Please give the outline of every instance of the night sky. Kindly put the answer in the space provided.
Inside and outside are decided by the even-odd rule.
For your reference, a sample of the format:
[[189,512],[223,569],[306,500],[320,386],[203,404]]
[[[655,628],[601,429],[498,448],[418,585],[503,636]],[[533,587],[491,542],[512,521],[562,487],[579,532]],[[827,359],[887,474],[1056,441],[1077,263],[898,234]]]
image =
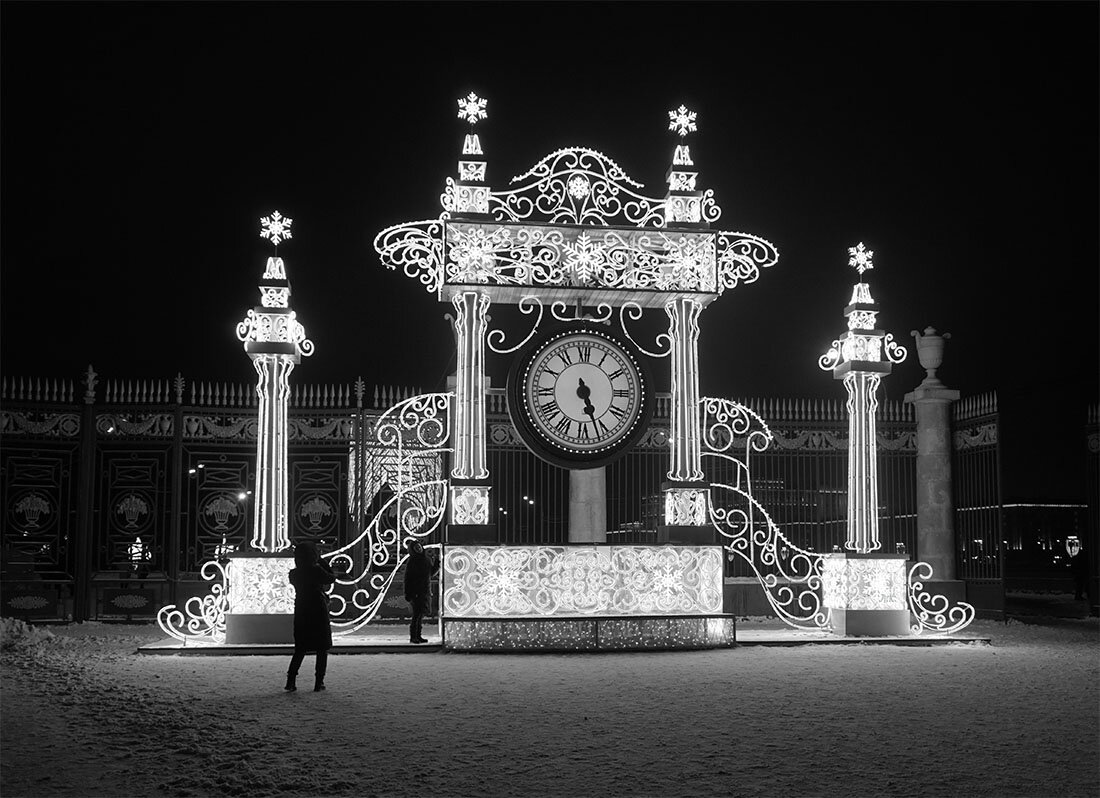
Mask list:
[[[757,234],[778,246],[781,261],[757,280],[722,296],[701,315],[701,393],[735,397],[788,396],[843,399],[843,388],[816,361],[846,326],[841,313],[857,275],[847,264],[847,248],[862,241],[877,254],[868,281],[881,308],[880,321],[911,353],[883,383],[886,399],[899,399],[924,377],[908,332],[931,325],[952,334],[939,377],[965,395],[997,390],[1003,410],[1007,500],[1083,501],[1084,421],[1098,394],[1098,170],[1098,8],[1095,2],[1063,3],[244,3],[8,3],[0,9],[2,374],[78,379],[90,363],[102,378],[252,381],[254,373],[233,329],[259,298],[255,288],[272,245],[258,237],[259,217],[277,209],[294,219],[293,240],[280,247],[293,285],[292,304],[317,350],[294,372],[296,381],[407,385],[440,390],[454,365],[452,337],[440,304],[417,283],[380,265],[371,241],[386,226],[438,216],[445,178],[454,174],[466,124],[457,118],[456,99],[472,91],[488,99],[488,119],[477,125],[496,189],[558,147],[586,146],[607,154],[659,198],[674,144],[666,112],[682,103],[697,112],[699,130],[688,138],[703,188],[712,188],[723,213],[714,227]],[[497,385],[507,371],[507,359],[492,355],[488,366]],[[507,330],[519,313],[502,307],[493,316]]]

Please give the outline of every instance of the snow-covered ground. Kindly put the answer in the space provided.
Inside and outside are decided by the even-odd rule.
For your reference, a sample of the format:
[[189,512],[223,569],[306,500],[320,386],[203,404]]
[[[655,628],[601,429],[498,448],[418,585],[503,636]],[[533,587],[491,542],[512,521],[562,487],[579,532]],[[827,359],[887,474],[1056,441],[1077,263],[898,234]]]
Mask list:
[[137,646],[164,638],[156,627],[86,624],[50,628],[51,635],[4,651],[0,660],[0,793],[6,798],[25,796],[351,796],[396,795],[521,796],[1028,796],[1100,796],[1100,668],[1097,618],[975,623],[966,632],[992,639],[992,645],[743,647],[699,652],[487,655],[428,652],[332,656],[326,693],[311,692],[312,658],[307,658],[298,693],[284,693],[285,656],[188,657],[136,655]]

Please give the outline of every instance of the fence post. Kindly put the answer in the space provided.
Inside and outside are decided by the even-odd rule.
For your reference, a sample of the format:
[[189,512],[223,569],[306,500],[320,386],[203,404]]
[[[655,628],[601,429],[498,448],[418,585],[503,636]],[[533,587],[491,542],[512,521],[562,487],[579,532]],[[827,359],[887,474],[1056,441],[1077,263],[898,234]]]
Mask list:
[[95,419],[95,391],[97,375],[89,363],[85,378],[84,406],[82,410],[78,492],[78,519],[75,537],[76,549],[74,584],[73,621],[82,622],[91,617],[94,606],[91,579],[92,564],[91,560],[94,510],[94,474],[96,439]]
[[178,605],[178,589],[181,533],[182,495],[186,486],[183,471],[183,401],[184,379],[180,373],[175,379],[175,399],[172,454],[172,472],[174,483],[171,505],[171,519],[168,542],[165,548],[165,571],[168,582],[168,604]]

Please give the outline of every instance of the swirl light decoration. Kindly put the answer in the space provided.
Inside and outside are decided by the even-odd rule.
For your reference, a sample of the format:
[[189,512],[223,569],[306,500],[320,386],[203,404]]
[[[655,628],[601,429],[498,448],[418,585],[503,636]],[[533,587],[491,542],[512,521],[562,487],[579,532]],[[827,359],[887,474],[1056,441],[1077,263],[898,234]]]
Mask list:
[[[516,303],[536,288],[560,288],[559,298],[571,305],[592,292],[629,291],[646,307],[662,307],[674,292],[692,292],[712,298],[740,284],[755,281],[761,270],[778,262],[778,252],[768,241],[747,233],[706,229],[722,216],[712,190],[698,188],[698,174],[687,143],[677,144],[664,198],[640,193],[644,186],[604,153],[585,147],[562,148],[545,156],[528,170],[512,178],[509,188],[495,191],[485,182],[487,160],[473,127],[487,117],[485,100],[473,94],[458,100],[459,116],[470,124],[455,177],[446,178],[440,218],[390,226],[375,236],[374,245],[386,267],[401,271],[447,302],[454,287],[486,286],[494,302]],[[680,138],[697,129],[694,112],[682,106],[668,113]],[[611,294],[601,293],[596,301],[607,301]]]
[[226,613],[228,609],[228,576],[222,563],[218,561],[207,561],[201,568],[200,573],[204,580],[212,582],[209,594],[188,599],[181,609],[172,604],[161,608],[157,615],[158,625],[165,634],[186,644],[190,642],[219,644],[225,641]]
[[929,594],[924,588],[924,581],[932,578],[933,570],[929,563],[917,562],[909,569],[907,595],[909,608],[915,621],[911,627],[912,634],[921,634],[925,632],[948,634],[960,631],[969,625],[975,618],[977,612],[973,606],[965,602],[951,603],[945,596]]
[[703,456],[715,460],[721,479],[711,482],[710,522],[726,541],[725,547],[730,557],[738,556],[752,568],[777,616],[790,626],[803,629],[824,629],[831,625],[831,610],[822,604],[822,580],[823,556],[796,546],[782,534],[765,509],[753,496],[750,472],[751,453],[764,451],[772,441],[772,433],[761,417],[745,406],[727,399],[704,397],[701,401]]
[[444,519],[449,481],[444,478],[424,480],[425,458],[453,452],[451,423],[454,394],[449,392],[419,395],[399,402],[380,416],[373,427],[371,445],[386,451],[387,482],[395,492],[357,537],[324,557],[342,572],[330,594],[332,625],[335,634],[347,634],[360,628],[374,618],[405,558],[404,545],[408,540],[425,538],[437,529]]

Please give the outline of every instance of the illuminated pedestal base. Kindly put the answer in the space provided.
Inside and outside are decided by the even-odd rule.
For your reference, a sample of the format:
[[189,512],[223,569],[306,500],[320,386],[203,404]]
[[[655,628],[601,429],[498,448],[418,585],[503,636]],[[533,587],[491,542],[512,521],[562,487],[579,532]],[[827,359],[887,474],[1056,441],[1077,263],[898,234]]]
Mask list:
[[734,618],[722,612],[724,550],[719,546],[580,544],[576,545],[521,546],[446,545],[444,553],[442,602],[444,649],[488,651],[692,649],[734,645]]
[[230,556],[226,569],[228,604],[229,609],[226,613],[226,644],[282,644],[293,643],[293,622],[294,590],[289,581],[289,572],[294,566],[294,558],[281,554],[235,554]]
[[832,632],[839,636],[897,636],[910,634],[910,612],[907,599],[907,562],[906,555],[835,553],[824,557],[822,576],[823,606],[832,611]]
[[579,651],[684,650],[729,647],[736,645],[735,618],[731,615],[708,616],[596,618],[550,618],[493,620],[477,619],[444,619],[443,637],[445,649],[453,651]]

